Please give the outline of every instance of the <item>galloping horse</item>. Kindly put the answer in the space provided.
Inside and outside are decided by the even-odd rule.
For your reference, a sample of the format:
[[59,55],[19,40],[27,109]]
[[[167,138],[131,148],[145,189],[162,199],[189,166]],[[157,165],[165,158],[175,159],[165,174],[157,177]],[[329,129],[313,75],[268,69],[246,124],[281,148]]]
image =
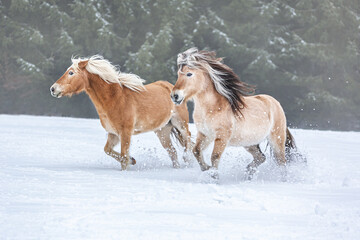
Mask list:
[[[190,133],[188,129],[188,123],[189,119],[186,104],[176,106],[171,100],[169,96],[174,85],[164,81],[158,81],[147,85],[143,85],[144,80],[134,74],[121,73],[115,66],[101,56],[96,55],[86,59],[76,58],[72,58],[72,64],[63,75],[50,88],[51,95],[58,98],[65,96],[70,96],[85,91],[93,102],[98,113],[102,126],[108,133],[107,143],[104,148],[104,152],[120,162],[123,170],[127,169],[131,159],[133,165],[137,162],[129,154],[129,149],[132,135],[150,131],[154,131],[160,140],[161,144],[167,151],[175,168],[179,167],[176,150],[171,142],[171,133],[175,136],[187,152],[191,146]],[[121,141],[121,152],[116,152],[113,148]],[[185,153],[184,160],[187,161]]]
[[196,143],[193,152],[203,171],[210,169],[203,159],[203,150],[214,140],[214,146],[211,158],[212,168],[214,169],[213,177],[218,178],[217,170],[220,158],[226,146],[242,146],[255,158],[247,167],[247,175],[250,180],[258,167],[267,159],[258,145],[267,138],[277,162],[282,168],[284,173],[286,173],[285,165],[289,159],[288,154],[291,148],[295,148],[295,142],[286,124],[286,118],[280,103],[272,97],[267,95],[259,95],[251,96],[254,91],[254,87],[241,81],[231,68],[224,64],[221,58],[217,58],[215,52],[207,51],[200,51],[196,48],[191,48],[177,56],[178,78],[171,94],[172,101],[177,104],[181,104],[192,98],[194,101],[195,107],[193,116],[198,132]]

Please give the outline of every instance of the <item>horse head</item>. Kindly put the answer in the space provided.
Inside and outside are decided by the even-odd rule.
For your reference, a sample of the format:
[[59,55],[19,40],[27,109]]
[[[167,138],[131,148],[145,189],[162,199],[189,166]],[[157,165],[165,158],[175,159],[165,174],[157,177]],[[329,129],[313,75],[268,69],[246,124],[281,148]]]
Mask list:
[[82,61],[78,62],[77,66],[73,63],[62,76],[50,87],[51,96],[59,98],[63,96],[72,96],[73,94],[77,94],[85,90],[85,89],[88,84],[88,78],[87,74],[86,67],[88,60],[84,60],[86,61]]
[[206,79],[204,75],[205,74],[201,69],[191,68],[185,65],[186,66],[181,66],[181,67],[178,72],[178,78],[171,94],[171,98],[174,103],[177,104],[181,104],[185,99],[185,103],[188,99],[190,99],[199,92],[205,88],[206,84]]

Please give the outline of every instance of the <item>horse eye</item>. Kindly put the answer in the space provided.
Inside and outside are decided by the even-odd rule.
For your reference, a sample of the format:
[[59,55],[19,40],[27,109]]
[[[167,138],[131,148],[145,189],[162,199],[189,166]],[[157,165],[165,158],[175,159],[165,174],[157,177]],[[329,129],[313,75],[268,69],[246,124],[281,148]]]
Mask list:
[[192,75],[192,73],[187,73],[186,75],[187,77],[191,77]]
[[73,71],[69,71],[69,75],[73,75],[75,73]]

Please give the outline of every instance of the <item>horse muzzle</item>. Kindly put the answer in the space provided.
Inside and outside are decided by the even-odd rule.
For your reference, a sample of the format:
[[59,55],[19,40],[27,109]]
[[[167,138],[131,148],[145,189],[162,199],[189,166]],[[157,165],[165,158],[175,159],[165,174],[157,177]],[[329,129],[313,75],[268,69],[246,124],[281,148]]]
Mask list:
[[184,99],[184,95],[182,91],[176,90],[176,91],[171,93],[170,95],[172,100],[176,105],[180,105],[182,103]]
[[57,84],[56,83],[54,84],[50,87],[50,92],[53,97],[60,98],[62,96],[61,87]]

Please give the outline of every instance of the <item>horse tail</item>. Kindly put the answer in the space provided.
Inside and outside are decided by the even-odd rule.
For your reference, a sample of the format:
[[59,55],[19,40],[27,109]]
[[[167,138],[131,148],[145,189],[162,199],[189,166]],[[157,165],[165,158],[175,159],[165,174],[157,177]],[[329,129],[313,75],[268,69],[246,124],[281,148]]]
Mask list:
[[288,128],[286,128],[286,136],[285,147],[289,149],[296,149],[296,146],[295,141],[293,136],[290,132]]
[[179,142],[182,147],[185,147],[185,144],[186,140],[179,130],[174,126],[172,126],[171,131],[171,136]]
[[286,132],[285,150],[285,154],[286,160],[288,163],[295,162],[301,162],[306,163],[307,161],[306,157],[298,151],[293,135],[291,133],[287,127]]
[[286,134],[285,149],[285,153],[286,161],[289,163],[293,161],[292,153],[295,151],[296,151],[296,146],[293,135],[291,133],[289,130],[289,128],[286,128]]
[[[186,147],[186,143],[187,141],[186,136],[185,136],[182,134],[181,133],[175,126],[172,126],[171,133],[172,138],[177,140],[177,141],[182,147]],[[192,150],[195,145],[195,143],[190,139],[191,140],[187,143],[191,145],[189,145],[189,149],[191,149]]]

